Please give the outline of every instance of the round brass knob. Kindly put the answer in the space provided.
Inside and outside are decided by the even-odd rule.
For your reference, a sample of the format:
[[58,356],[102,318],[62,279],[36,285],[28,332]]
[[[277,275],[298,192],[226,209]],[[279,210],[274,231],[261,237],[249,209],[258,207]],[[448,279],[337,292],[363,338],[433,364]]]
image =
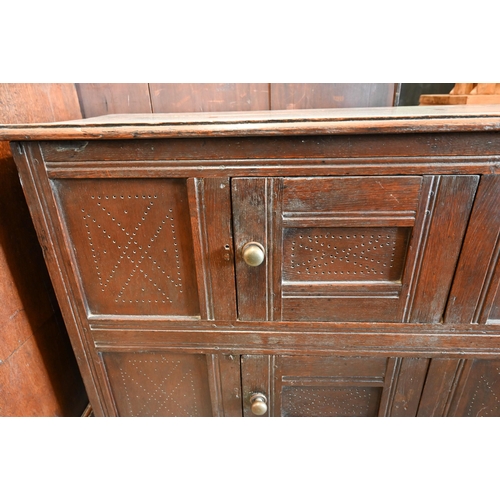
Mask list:
[[242,247],[242,253],[243,259],[247,265],[254,267],[259,266],[264,261],[265,257],[265,250],[263,246],[259,243],[255,242],[249,242]]
[[251,410],[254,415],[261,416],[265,414],[268,410],[267,403],[267,399],[265,395],[260,393],[256,393],[250,398]]

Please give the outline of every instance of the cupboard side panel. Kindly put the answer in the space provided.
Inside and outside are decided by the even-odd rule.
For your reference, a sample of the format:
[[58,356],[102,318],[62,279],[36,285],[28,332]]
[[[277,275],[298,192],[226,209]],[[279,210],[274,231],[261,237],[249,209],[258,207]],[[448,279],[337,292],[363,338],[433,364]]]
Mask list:
[[467,224],[480,176],[442,176],[440,183],[430,229],[423,258],[425,263],[421,269],[409,322],[428,323],[439,323],[444,312]]

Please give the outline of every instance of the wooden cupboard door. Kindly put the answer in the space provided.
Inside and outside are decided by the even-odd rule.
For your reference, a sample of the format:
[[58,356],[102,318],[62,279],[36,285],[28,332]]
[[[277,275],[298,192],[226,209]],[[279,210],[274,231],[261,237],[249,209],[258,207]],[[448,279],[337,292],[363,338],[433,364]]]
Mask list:
[[140,353],[136,352],[126,353],[102,353],[103,364],[106,370],[116,410],[118,416],[179,416],[184,417],[209,416],[213,415],[209,383],[209,373],[206,356],[201,354],[161,353]]
[[155,315],[177,317],[199,317],[200,313],[186,179],[59,179],[51,182],[57,199],[64,234],[74,263],[75,272],[79,277],[88,315]]
[[116,416],[177,417],[242,416],[240,356],[177,352],[143,351],[145,352],[100,352],[112,399],[110,406],[114,409]]
[[[243,320],[420,322],[440,322],[444,310],[478,180],[478,176],[402,176],[286,178],[270,179],[254,178],[234,179],[232,184],[238,304],[238,317]],[[266,252],[263,264],[255,267],[246,264],[242,252],[250,242],[260,243]]]
[[500,359],[456,359],[436,358],[431,361],[418,413],[419,416],[483,417],[500,417]]
[[252,408],[252,395],[263,394],[268,400],[268,412],[263,416],[286,417],[364,417],[387,416],[415,416],[417,411],[424,382],[429,363],[428,359],[343,356],[306,356],[302,355],[264,356],[244,355],[242,359],[242,378],[244,415],[253,417]]

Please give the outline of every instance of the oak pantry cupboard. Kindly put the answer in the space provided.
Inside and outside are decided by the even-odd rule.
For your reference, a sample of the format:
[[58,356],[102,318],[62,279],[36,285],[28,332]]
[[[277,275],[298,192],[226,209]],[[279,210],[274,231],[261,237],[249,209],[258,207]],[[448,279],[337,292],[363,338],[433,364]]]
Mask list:
[[48,267],[95,414],[109,416],[500,416],[500,378],[499,213],[500,107],[468,106],[220,113],[113,115],[65,123],[1,126],[0,138],[10,141]]

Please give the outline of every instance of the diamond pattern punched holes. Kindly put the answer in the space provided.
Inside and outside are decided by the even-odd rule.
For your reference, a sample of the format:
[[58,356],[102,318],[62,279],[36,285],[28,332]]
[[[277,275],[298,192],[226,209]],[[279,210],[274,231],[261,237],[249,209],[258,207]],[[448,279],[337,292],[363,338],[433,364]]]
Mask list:
[[208,416],[212,415],[209,393],[206,357],[202,355],[180,354],[165,354],[157,353],[105,353],[104,358],[110,379],[113,380],[113,387],[118,388],[115,395],[117,408],[120,416],[138,417],[143,416],[153,417],[170,416],[187,417]]
[[302,388],[292,387],[285,387],[283,390],[282,401],[282,416],[327,417],[354,417],[375,416],[377,415],[381,392],[381,388],[345,387],[306,387]]
[[468,406],[466,416],[471,417],[496,417],[500,416],[500,367],[496,362],[482,360],[474,362],[479,369],[483,371],[475,382],[472,393]]
[[310,228],[304,229],[292,228],[285,231],[284,250],[285,280],[290,281],[396,281],[401,279],[410,232],[409,228],[392,227],[388,228]]
[[[141,181],[140,185],[130,180],[102,180],[98,181],[72,180],[70,189],[62,182],[59,192],[63,210],[67,215],[67,224],[80,269],[89,307],[92,313],[115,314],[198,315],[198,307],[188,206],[185,185],[181,180],[155,181]],[[78,205],[78,222],[71,210],[64,210],[69,203]]]

